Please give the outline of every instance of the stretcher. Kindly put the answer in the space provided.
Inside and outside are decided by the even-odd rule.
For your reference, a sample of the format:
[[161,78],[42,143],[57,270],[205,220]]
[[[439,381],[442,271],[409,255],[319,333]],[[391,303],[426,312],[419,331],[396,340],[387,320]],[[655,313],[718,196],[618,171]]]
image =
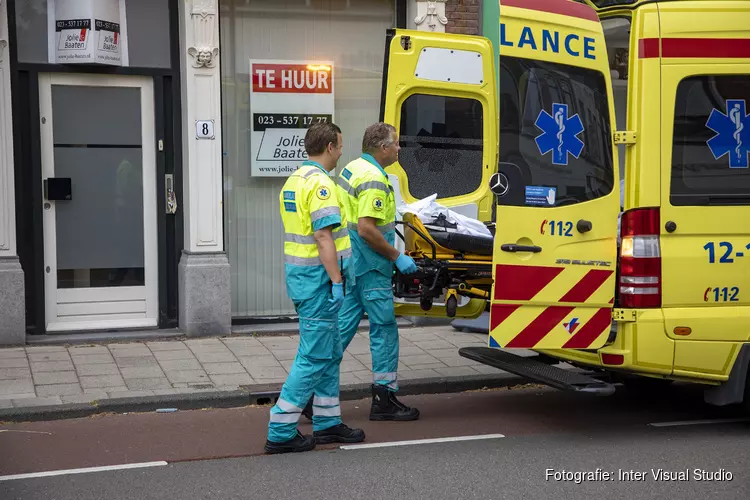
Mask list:
[[[454,231],[444,218],[439,217],[432,223],[425,224],[414,214],[406,213],[401,220],[396,222],[398,235],[404,242],[405,252],[414,259],[418,269],[417,273],[405,276],[396,270],[394,277],[394,294],[397,299],[418,299],[422,311],[430,311],[437,300],[444,300],[445,315],[452,318],[456,316],[461,297],[483,301],[489,301],[492,284],[492,262],[494,235],[494,224],[487,226],[493,236],[484,237],[464,234]],[[467,317],[475,317],[485,310],[481,306],[478,311],[475,307]]]

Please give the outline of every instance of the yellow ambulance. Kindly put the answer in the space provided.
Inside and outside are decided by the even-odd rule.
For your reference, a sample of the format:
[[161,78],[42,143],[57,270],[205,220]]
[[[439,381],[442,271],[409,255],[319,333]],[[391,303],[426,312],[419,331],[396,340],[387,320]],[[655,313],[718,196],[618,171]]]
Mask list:
[[[501,0],[496,6],[497,30],[484,37],[397,30],[387,32],[381,119],[398,127],[401,148],[400,160],[387,170],[398,201],[405,207],[398,222],[404,250],[414,256],[421,269],[417,276],[394,276],[398,315],[473,318],[490,309],[489,347],[460,349],[463,356],[563,389],[605,394],[614,392],[613,382],[633,375],[706,384],[705,401],[719,406],[750,401],[748,366],[750,362],[750,2],[739,0]],[[588,377],[551,366],[561,360],[605,375]],[[532,349],[540,355],[529,359],[512,353],[514,348]]]

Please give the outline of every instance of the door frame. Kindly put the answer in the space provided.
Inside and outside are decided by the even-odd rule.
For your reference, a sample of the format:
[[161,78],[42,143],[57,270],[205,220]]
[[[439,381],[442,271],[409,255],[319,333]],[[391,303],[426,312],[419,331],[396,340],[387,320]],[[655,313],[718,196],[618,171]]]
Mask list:
[[[155,139],[156,133],[156,114],[153,78],[141,76],[104,75],[88,74],[45,73],[39,75],[39,96],[41,131],[40,138],[42,179],[54,176],[54,150],[52,100],[51,91],[53,85],[141,88],[141,134],[143,161],[142,166],[144,225],[144,255],[145,283],[143,287],[117,287],[62,290],[57,287],[56,223],[55,210],[43,209],[45,305],[45,323],[47,332],[156,327],[159,321],[159,253],[157,201],[157,160]],[[95,315],[96,307],[87,309],[83,304],[124,302],[131,300],[144,300],[145,312],[121,314],[105,313],[107,319],[93,320],[84,318],[88,315]],[[62,298],[66,304],[77,304],[82,311],[81,315],[64,319],[59,316],[59,307]],[[51,202],[53,209],[56,202]]]

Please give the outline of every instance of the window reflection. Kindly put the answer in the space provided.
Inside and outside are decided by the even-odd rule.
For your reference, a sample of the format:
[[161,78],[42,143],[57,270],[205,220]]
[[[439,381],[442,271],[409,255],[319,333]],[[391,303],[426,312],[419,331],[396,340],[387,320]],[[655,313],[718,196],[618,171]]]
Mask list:
[[[736,123],[731,119],[732,110],[728,109],[728,100],[745,101],[745,115],[750,111],[746,108],[750,103],[750,77],[746,75],[728,75],[724,76],[697,76],[688,78],[679,83],[677,90],[675,108],[672,163],[671,200],[672,205],[750,204],[750,168],[739,166],[748,164],[748,150],[742,142],[750,142],[750,128],[744,130],[748,120],[736,113]],[[707,126],[712,111],[717,110],[719,120],[727,126],[720,128],[719,143],[713,152],[709,144],[718,133]],[[737,154],[738,147],[740,154],[744,152],[744,162],[734,162],[735,168],[730,168],[730,155]]]
[[424,198],[436,193],[440,199],[472,193],[479,188],[482,178],[483,163],[482,159],[483,109],[480,102],[473,99],[426,95],[412,95],[402,104],[400,124],[400,141],[401,149],[399,161],[409,180],[409,191],[415,198]]
[[[500,60],[500,170],[509,178],[510,190],[500,203],[521,206],[526,205],[525,186],[555,187],[557,191],[557,205],[583,202],[604,196],[611,192],[614,183],[610,118],[604,76],[596,71],[564,65],[506,57]],[[569,118],[578,115],[585,130],[576,136],[585,144],[578,158],[569,152],[566,165],[552,163],[552,152],[541,154],[535,139],[544,132],[535,123],[542,112],[553,114],[553,104],[566,104]]]

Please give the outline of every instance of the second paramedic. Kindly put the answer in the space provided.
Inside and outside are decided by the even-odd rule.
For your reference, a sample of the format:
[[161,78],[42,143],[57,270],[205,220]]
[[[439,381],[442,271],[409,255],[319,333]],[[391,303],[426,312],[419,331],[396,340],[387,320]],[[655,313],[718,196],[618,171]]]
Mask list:
[[[344,283],[351,253],[345,215],[339,205],[334,181],[328,174],[335,168],[342,153],[342,131],[333,123],[316,123],[309,128],[305,137],[305,149],[309,158],[285,183],[279,196],[280,210],[285,232],[284,253],[287,291],[299,316],[300,341],[296,357],[278,400],[271,410],[265,451],[270,454],[312,450],[316,444],[339,442],[359,442],[365,439],[363,430],[350,428],[342,423],[339,398],[340,364],[343,355],[337,317],[345,296]],[[304,436],[296,428],[303,408],[313,395],[313,436]]]
[[382,122],[369,126],[364,133],[362,148],[363,154],[345,167],[337,179],[338,193],[345,208],[352,248],[355,280],[354,293],[347,295],[338,316],[341,333],[342,351],[346,349],[356,333],[363,311],[367,313],[370,325],[370,342],[373,378],[370,420],[408,421],[419,419],[419,409],[407,407],[395,397],[398,390],[397,374],[399,354],[399,337],[394,308],[392,285],[394,265],[404,274],[411,274],[417,271],[415,260],[394,248],[396,206],[394,193],[384,169],[397,161],[400,148],[396,131],[393,126]]

